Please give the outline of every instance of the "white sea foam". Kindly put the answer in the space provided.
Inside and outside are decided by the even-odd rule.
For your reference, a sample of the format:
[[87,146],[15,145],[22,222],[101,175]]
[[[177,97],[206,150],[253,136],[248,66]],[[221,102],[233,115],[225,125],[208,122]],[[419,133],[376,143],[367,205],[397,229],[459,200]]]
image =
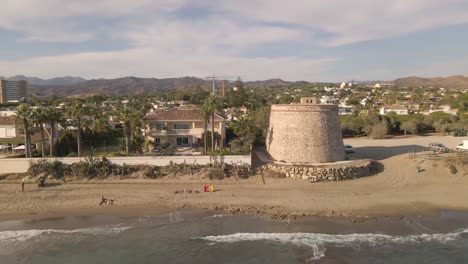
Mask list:
[[401,236],[393,236],[381,234],[350,234],[338,235],[314,233],[238,233],[229,235],[213,236],[209,236],[200,238],[215,243],[232,243],[248,241],[270,241],[301,246],[306,246],[312,249],[313,259],[319,259],[325,256],[326,249],[326,245],[332,245],[340,247],[350,246],[351,247],[359,245],[367,245],[374,246],[388,244],[411,244],[431,242],[435,242],[444,243],[458,239],[463,234],[468,234],[468,228],[457,232],[442,234],[428,234]]
[[74,234],[87,234],[91,235],[110,234],[114,234],[119,233],[130,228],[130,227],[104,226],[100,227],[86,228],[79,229],[69,230],[43,229],[24,230],[10,231],[0,231],[0,245],[5,243],[20,242],[28,240],[33,238],[42,236],[47,235]]

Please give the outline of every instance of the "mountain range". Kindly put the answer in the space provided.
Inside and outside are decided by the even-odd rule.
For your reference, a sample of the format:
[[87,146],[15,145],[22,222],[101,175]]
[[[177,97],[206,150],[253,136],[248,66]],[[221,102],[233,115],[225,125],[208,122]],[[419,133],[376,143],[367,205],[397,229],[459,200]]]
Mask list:
[[49,79],[44,79],[33,77],[29,77],[22,75],[15,75],[17,76],[9,77],[10,78],[2,77],[0,75],[0,79],[15,81],[24,80],[28,82],[28,84],[33,85],[53,85],[51,86],[60,85],[69,85],[76,84],[81,82],[85,82],[87,80],[80,77],[70,77],[72,76],[61,77]]
[[[50,79],[43,79],[19,75],[8,78],[0,78],[10,80],[24,80],[28,81],[30,94],[41,97],[55,95],[61,97],[84,97],[94,95],[126,95],[146,93],[152,93],[160,91],[168,91],[178,89],[185,89],[195,85],[199,85],[207,89],[211,89],[211,81],[195,77],[165,78],[164,79],[150,78],[127,77],[112,79],[105,79],[87,80],[80,77],[62,77]],[[452,89],[464,89],[468,88],[468,76],[457,75],[457,76],[426,78],[412,76],[398,79],[391,81],[385,83],[392,83],[397,86],[442,87]],[[291,82],[278,79],[268,79],[270,80],[244,82],[247,86],[260,88],[261,87],[270,87],[274,88],[283,86],[309,84],[309,82],[302,81],[296,82]]]
[[425,78],[413,76],[397,79],[393,81],[395,86],[410,86],[433,87],[440,87],[452,89],[468,89],[468,76],[460,75],[453,76],[445,77]]

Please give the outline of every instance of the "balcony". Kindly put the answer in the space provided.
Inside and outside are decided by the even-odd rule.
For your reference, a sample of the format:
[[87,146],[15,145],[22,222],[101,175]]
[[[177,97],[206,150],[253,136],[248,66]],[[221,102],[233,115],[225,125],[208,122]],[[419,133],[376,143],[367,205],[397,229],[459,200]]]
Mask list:
[[184,135],[199,135],[203,134],[203,129],[173,129],[155,130],[154,129],[149,132],[150,135],[159,136],[168,136],[175,135],[173,136]]

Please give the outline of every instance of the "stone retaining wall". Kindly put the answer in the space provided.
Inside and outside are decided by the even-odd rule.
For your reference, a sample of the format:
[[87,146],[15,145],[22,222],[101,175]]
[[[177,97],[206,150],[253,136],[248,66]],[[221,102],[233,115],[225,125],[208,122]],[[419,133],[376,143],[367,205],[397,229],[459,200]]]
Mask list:
[[324,166],[303,166],[285,165],[269,164],[262,166],[263,170],[283,175],[289,178],[310,180],[311,182],[328,181],[339,181],[359,178],[362,177],[369,176],[377,172],[377,163],[374,161],[368,160],[370,161],[364,161],[359,164],[348,164],[341,167],[337,166],[330,167]]

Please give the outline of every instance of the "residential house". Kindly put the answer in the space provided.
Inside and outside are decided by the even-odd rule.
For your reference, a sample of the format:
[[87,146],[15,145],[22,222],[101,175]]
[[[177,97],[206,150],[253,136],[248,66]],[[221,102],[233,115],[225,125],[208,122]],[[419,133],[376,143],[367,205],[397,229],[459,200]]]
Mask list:
[[4,139],[15,138],[17,135],[16,125],[15,118],[11,116],[0,116],[0,139]]
[[431,104],[431,108],[427,111],[423,112],[423,114],[428,115],[435,112],[441,112],[453,115],[457,115],[457,111],[451,108],[450,105],[441,105],[438,107],[432,106]]
[[0,111],[0,116],[14,116],[16,115],[16,111],[8,110],[2,110],[4,111]]
[[[173,108],[160,112],[152,112],[145,117],[145,122],[147,125],[147,136],[157,144],[168,143],[180,147],[199,147],[203,142],[203,135],[204,121],[198,106],[190,105],[186,105]],[[221,116],[215,113],[214,124],[214,130],[221,135],[220,145],[224,146],[225,136],[225,119]],[[207,130],[211,131],[211,124],[208,124]]]
[[0,116],[0,152],[6,151],[10,150],[18,144],[24,142],[18,137],[20,136],[17,130],[16,126],[15,117],[9,116]]
[[349,115],[353,114],[353,106],[339,105],[339,115]]
[[335,97],[331,96],[322,96],[320,100],[321,104],[336,104],[336,100],[337,101]]
[[405,107],[400,105],[394,105],[390,106],[384,106],[380,108],[380,113],[381,115],[385,115],[391,112],[393,112],[397,114],[398,115],[408,115],[408,108]]

